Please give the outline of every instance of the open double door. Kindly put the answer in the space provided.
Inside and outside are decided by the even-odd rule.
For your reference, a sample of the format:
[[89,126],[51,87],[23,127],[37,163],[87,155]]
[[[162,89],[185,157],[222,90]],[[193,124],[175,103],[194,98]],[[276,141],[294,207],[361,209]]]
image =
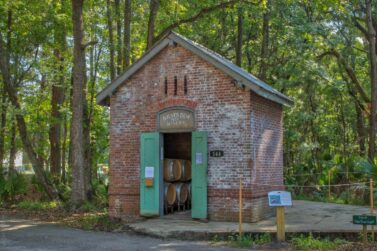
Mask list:
[[[149,133],[141,133],[140,156],[140,214],[147,217],[154,216],[162,216],[164,212],[163,207],[164,207],[163,168],[164,151],[163,138],[163,134],[156,132]],[[207,219],[207,132],[201,132],[195,131],[191,133],[191,163],[192,167],[191,216],[196,219]]]

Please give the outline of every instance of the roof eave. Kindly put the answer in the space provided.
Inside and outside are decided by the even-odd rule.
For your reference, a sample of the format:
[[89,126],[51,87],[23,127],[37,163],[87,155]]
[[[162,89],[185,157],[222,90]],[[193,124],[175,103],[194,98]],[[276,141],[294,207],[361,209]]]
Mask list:
[[122,74],[117,78],[110,84],[105,87],[101,92],[97,94],[96,99],[96,103],[100,105],[106,105],[106,104],[105,100],[112,95],[121,84],[136,72],[144,65],[155,56],[164,48],[169,45],[170,41],[170,39],[166,37],[159,42],[147,52],[137,61],[133,64]]
[[231,76],[236,80],[242,83],[245,83],[245,87],[249,87],[248,89],[265,98],[289,107],[290,107],[295,103],[291,99],[284,95],[279,93],[279,94],[263,89],[262,87],[239,74],[232,69],[223,64],[207,53],[196,47],[192,45],[174,33],[171,33],[168,37],[176,42],[182,46],[200,57],[206,61],[211,63],[224,72]]

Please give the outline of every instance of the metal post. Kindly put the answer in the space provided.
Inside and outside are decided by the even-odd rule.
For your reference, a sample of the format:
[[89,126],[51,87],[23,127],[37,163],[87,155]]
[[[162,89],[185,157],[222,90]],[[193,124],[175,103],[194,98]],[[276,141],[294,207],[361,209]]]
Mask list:
[[243,206],[242,197],[242,174],[240,178],[239,193],[239,236],[241,237],[243,233],[242,232],[242,214],[243,208],[242,204]]
[[[371,214],[374,215],[374,200],[373,183],[373,178],[370,178],[370,206]],[[372,238],[373,243],[375,239],[374,229],[374,225],[372,225],[371,228]]]
[[329,169],[328,174],[328,197],[330,200],[331,194],[331,172]]

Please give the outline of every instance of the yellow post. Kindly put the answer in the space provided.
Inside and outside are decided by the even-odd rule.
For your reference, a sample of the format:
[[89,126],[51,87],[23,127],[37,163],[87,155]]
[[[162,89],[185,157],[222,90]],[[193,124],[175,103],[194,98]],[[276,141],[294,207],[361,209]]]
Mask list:
[[280,206],[276,207],[276,215],[277,233],[277,240],[280,241],[285,241],[285,230],[284,207]]
[[[371,214],[374,215],[374,201],[373,184],[373,178],[370,178],[370,206]],[[374,233],[374,227],[372,224],[371,228],[372,238],[373,243],[375,238]]]
[[363,243],[366,244],[367,242],[367,225],[363,225]]
[[328,174],[328,197],[330,200],[331,194],[331,172],[329,169]]
[[242,174],[240,178],[239,195],[239,236],[242,236],[243,232],[242,234],[242,214],[243,208],[242,204],[243,206],[242,197]]

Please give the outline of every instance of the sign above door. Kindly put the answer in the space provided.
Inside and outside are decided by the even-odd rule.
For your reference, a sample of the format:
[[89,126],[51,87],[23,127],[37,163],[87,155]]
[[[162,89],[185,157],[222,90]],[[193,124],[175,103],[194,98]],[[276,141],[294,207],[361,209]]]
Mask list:
[[180,132],[193,131],[195,128],[195,122],[194,113],[192,110],[185,108],[179,107],[175,107],[173,108],[169,108],[162,111],[158,113],[158,130],[162,132]]

